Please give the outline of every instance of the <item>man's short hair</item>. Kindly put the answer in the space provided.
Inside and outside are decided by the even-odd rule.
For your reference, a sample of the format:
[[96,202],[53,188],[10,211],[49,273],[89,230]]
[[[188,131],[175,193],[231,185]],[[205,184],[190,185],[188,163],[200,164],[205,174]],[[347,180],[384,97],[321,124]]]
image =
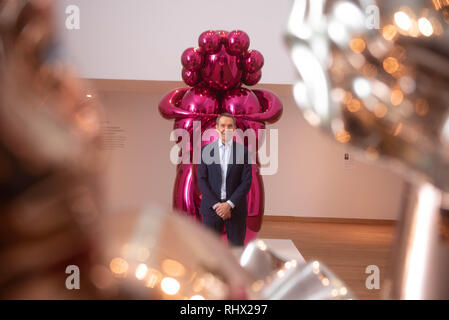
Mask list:
[[236,127],[236,122],[235,118],[232,114],[225,112],[226,113],[222,113],[217,117],[216,121],[216,125],[220,124],[219,123],[220,118],[223,117],[228,117],[233,119],[234,127]]

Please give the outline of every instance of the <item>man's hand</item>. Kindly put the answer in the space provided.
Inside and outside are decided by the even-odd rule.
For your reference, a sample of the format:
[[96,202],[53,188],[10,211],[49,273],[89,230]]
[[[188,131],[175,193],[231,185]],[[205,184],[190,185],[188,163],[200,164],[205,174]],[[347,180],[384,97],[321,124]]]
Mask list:
[[231,207],[228,202],[224,202],[219,204],[215,207],[216,214],[217,213],[223,220],[229,219],[231,216]]

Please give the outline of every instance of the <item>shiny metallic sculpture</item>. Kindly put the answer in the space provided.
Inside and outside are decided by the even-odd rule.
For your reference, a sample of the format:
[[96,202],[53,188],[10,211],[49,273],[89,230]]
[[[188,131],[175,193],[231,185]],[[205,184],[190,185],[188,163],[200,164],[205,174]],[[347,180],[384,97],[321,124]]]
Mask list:
[[110,291],[113,286],[120,288],[134,298],[175,299],[201,300],[206,299],[267,299],[271,300],[288,299],[294,300],[305,299],[353,299],[354,296],[341,280],[318,261],[309,262],[289,260],[279,256],[269,248],[263,240],[252,240],[243,250],[236,248],[232,251],[213,233],[186,216],[166,212],[162,209],[154,206],[150,206],[126,217],[134,222],[123,228],[123,223],[112,223],[115,227],[120,226],[118,230],[110,229],[108,243],[107,257],[110,261],[109,266],[115,280],[106,282]]
[[385,298],[406,299],[449,298],[449,255],[447,201],[443,201],[449,188],[449,9],[447,1],[404,1],[400,0],[382,1],[352,1],[296,0],[288,22],[286,38],[292,60],[301,77],[294,87],[295,99],[305,118],[311,125],[321,128],[340,143],[357,147],[361,159],[365,161],[376,160],[402,174],[408,182],[395,245],[392,256],[393,264],[391,272],[383,287]]
[[[159,105],[159,110],[162,116],[167,119],[175,119],[174,129],[184,129],[188,131],[190,137],[188,163],[184,161],[177,165],[177,174],[173,194],[173,208],[183,212],[201,221],[199,211],[201,195],[196,182],[196,166],[194,160],[194,149],[197,144],[205,145],[211,141],[197,141],[192,137],[196,134],[202,134],[207,130],[215,127],[217,115],[223,112],[229,112],[235,116],[238,128],[244,132],[248,129],[253,129],[256,136],[256,144],[250,144],[245,140],[250,152],[256,152],[258,147],[263,143],[264,136],[257,130],[265,128],[265,122],[273,123],[279,119],[282,113],[282,104],[275,94],[266,90],[258,89],[249,90],[241,86],[243,84],[249,86],[255,85],[261,78],[261,69],[264,62],[262,54],[256,50],[248,50],[251,41],[245,32],[238,30],[232,32],[220,31],[205,31],[198,38],[199,47],[186,49],[182,55],[181,60],[183,66],[182,75],[184,82],[192,88],[178,88],[165,95]],[[247,229],[245,243],[255,238],[260,229],[264,212],[264,191],[262,178],[259,172],[260,164],[256,155],[256,164],[253,168],[252,185],[247,197],[248,207]],[[194,121],[199,121],[201,125],[195,128]]]

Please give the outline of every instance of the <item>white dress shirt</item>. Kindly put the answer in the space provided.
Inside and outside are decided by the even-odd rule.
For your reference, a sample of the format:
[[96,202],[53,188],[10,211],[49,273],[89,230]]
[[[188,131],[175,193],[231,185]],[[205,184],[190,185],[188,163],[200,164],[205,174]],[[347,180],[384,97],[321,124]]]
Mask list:
[[[227,141],[224,145],[223,143],[221,139],[220,139],[218,143],[219,149],[220,163],[222,176],[221,191],[221,198],[224,199],[226,198],[226,185],[227,169],[230,157],[233,140]],[[230,200],[227,200],[227,202],[233,209],[235,206]],[[218,203],[213,206],[213,210],[215,207],[220,203]]]

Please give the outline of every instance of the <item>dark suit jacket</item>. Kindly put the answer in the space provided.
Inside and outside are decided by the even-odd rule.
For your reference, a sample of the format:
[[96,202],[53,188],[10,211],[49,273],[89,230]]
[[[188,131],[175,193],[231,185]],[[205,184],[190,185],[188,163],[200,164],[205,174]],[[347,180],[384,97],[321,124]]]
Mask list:
[[[231,211],[232,216],[236,214],[246,216],[248,213],[246,197],[250,189],[252,178],[252,165],[248,160],[248,148],[239,143],[233,141],[229,163],[228,164],[226,182],[226,200],[230,200],[236,207]],[[221,188],[222,178],[218,145],[218,141],[213,142],[204,146],[201,151],[201,158],[198,167],[198,186],[202,195],[200,210],[200,214],[211,214],[215,215],[216,213],[212,206],[221,200]],[[213,163],[206,163],[208,154],[213,158]]]

